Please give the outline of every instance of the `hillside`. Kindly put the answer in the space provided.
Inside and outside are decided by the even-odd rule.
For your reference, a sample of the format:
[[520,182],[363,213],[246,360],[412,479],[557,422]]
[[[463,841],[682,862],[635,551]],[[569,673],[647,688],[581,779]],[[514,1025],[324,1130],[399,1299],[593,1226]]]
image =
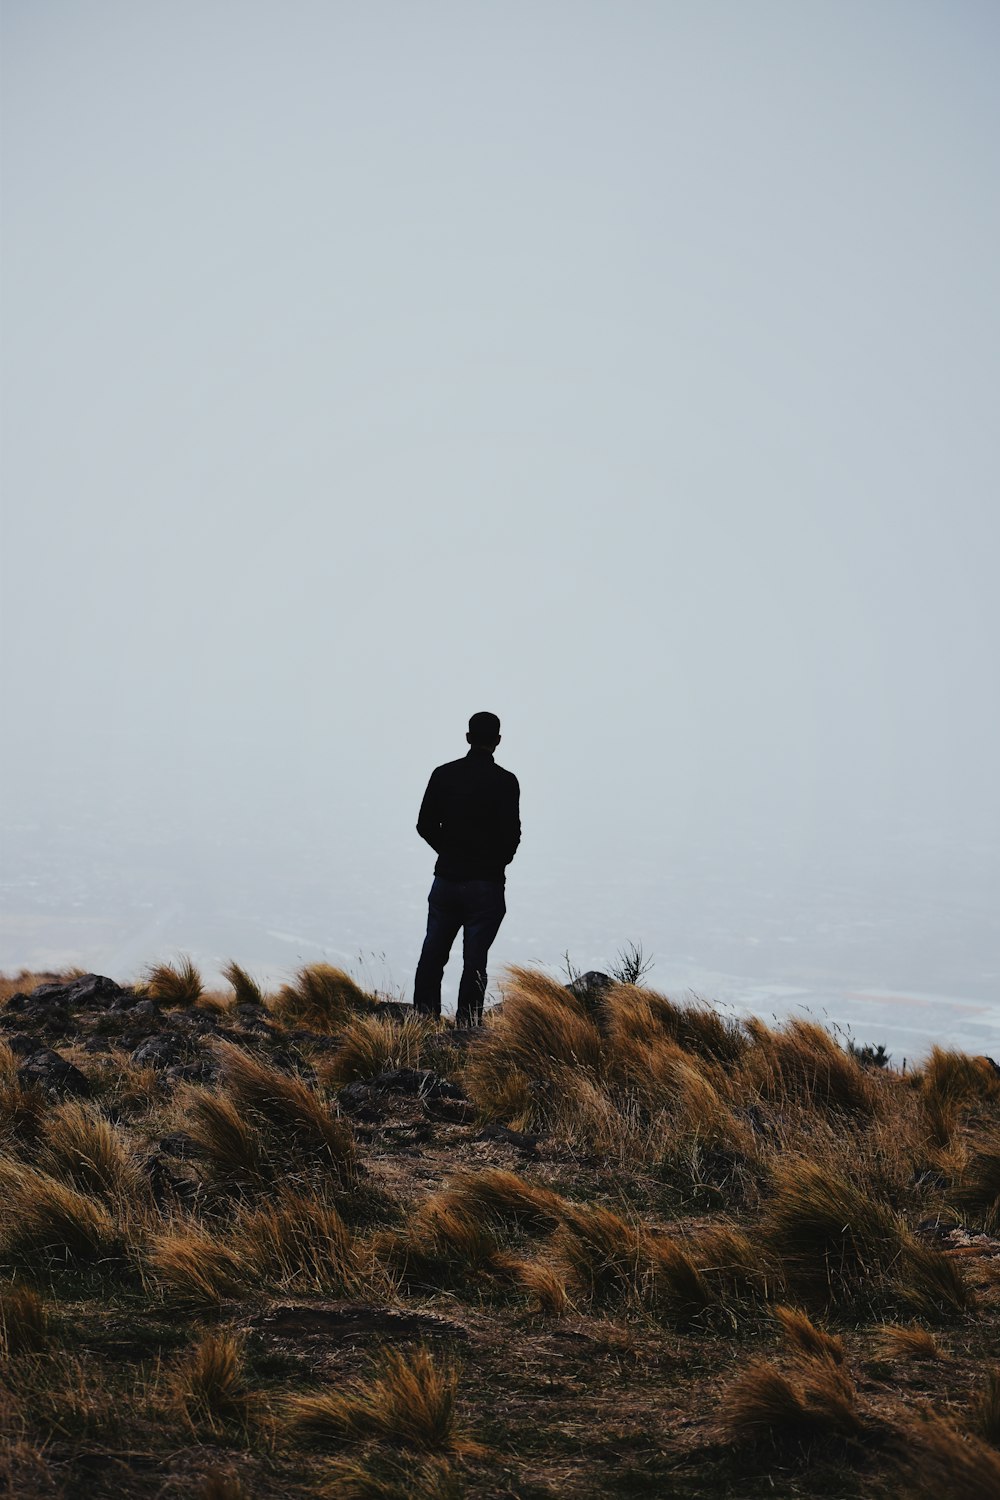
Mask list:
[[19,1497],[476,1497],[925,1497],[1000,1497],[1000,1074],[991,1061],[940,1050],[907,1075],[846,1051],[817,1024],[740,1023],[636,985],[557,981],[517,969],[481,1032],[431,1026],[321,964],[267,996],[234,964],[226,993],[206,993],[191,965],[157,966],[131,989],[94,975],[23,975],[0,982],[0,1293],[3,1381],[0,1492]]

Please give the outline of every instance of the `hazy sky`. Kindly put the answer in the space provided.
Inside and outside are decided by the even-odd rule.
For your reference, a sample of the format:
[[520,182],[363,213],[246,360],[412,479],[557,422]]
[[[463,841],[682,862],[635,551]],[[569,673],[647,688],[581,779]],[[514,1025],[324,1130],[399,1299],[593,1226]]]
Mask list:
[[643,840],[675,874],[697,850],[764,835],[793,867],[815,868],[845,846],[875,857],[886,825],[919,838],[928,827],[990,849],[996,845],[1000,514],[1000,8],[986,0],[681,0],[387,4],[362,0],[3,0],[3,790],[9,817],[167,821],[194,845],[242,826],[281,890],[281,832],[309,828],[387,893],[430,870],[412,827],[430,766],[461,753],[468,713],[488,707],[504,720],[500,756],[523,781],[526,867],[535,882],[609,883]]

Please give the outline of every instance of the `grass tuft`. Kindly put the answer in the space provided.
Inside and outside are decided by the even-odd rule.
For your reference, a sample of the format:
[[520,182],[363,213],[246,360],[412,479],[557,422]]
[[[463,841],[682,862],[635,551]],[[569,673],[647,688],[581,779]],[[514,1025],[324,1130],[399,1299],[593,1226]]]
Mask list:
[[4,1251],[16,1264],[33,1271],[43,1264],[47,1269],[95,1267],[103,1263],[120,1264],[128,1248],[121,1226],[106,1206],[93,1198],[35,1168],[6,1158],[0,1160],[0,1242]]
[[80,1101],[68,1101],[51,1110],[43,1122],[42,1133],[44,1144],[38,1160],[46,1171],[84,1193],[97,1195],[122,1207],[133,1206],[148,1197],[147,1186],[135,1158],[118,1130],[91,1105]]
[[35,1289],[30,1287],[14,1285],[0,1291],[0,1352],[6,1357],[37,1353],[46,1347],[49,1335],[50,1323],[47,1305]]
[[223,975],[234,991],[236,1005],[247,1004],[262,1006],[266,1003],[264,993],[256,980],[235,961],[230,961],[222,970]]
[[842,1339],[817,1327],[804,1311],[789,1306],[779,1305],[772,1308],[773,1315],[780,1325],[786,1346],[797,1354],[817,1359],[828,1359],[841,1366],[846,1358]]
[[299,1194],[285,1189],[277,1201],[244,1211],[237,1219],[232,1240],[233,1248],[266,1283],[284,1292],[321,1293],[346,1296],[356,1292],[359,1283],[358,1266],[350,1232],[335,1208],[317,1196]]
[[351,1018],[342,1031],[336,1051],[322,1066],[323,1081],[339,1086],[357,1080],[369,1079],[384,1071],[399,1068],[420,1068],[424,1042],[435,1030],[433,1023],[421,1017],[406,1017],[402,1022],[377,1016],[358,1015]]
[[283,986],[271,1004],[274,1015],[283,1023],[328,1033],[340,1030],[349,1020],[352,1014],[370,1007],[371,1000],[345,971],[327,963],[318,963],[301,967],[292,983]]
[[439,1453],[470,1452],[475,1447],[456,1424],[458,1370],[449,1363],[438,1363],[426,1348],[420,1347],[409,1353],[393,1350],[383,1352],[381,1367],[369,1380],[359,1381],[344,1390],[290,1396],[284,1411],[293,1434],[322,1442],[341,1442],[357,1439],[374,1438],[416,1449]]
[[1000,1457],[976,1437],[964,1434],[943,1417],[924,1411],[904,1418],[896,1431],[889,1455],[899,1487],[893,1492],[906,1496],[908,1500],[994,1500],[1000,1493]]
[[237,1250],[210,1233],[206,1228],[192,1222],[179,1222],[152,1241],[146,1253],[146,1264],[153,1281],[168,1304],[183,1308],[202,1309],[216,1307],[225,1300],[246,1294],[248,1282],[252,1283],[251,1268]]
[[723,1423],[730,1439],[739,1442],[767,1442],[777,1445],[800,1445],[837,1435],[850,1436],[860,1431],[861,1423],[856,1409],[853,1385],[843,1367],[826,1358],[802,1358],[785,1372],[768,1363],[753,1363],[730,1388],[724,1399]]
[[182,1411],[194,1429],[206,1428],[214,1434],[234,1426],[246,1427],[250,1406],[241,1348],[238,1342],[229,1333],[210,1331],[203,1334],[191,1350],[186,1353],[173,1371],[170,1394],[173,1402]]
[[200,975],[190,959],[185,957],[176,964],[165,963],[152,966],[145,973],[142,987],[148,998],[165,1007],[186,1007],[195,1005],[204,991]]

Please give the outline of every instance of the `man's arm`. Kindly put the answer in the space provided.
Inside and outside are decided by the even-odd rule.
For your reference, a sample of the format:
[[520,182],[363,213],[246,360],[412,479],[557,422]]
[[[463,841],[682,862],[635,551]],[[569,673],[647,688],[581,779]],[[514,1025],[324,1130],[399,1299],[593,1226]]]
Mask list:
[[504,805],[503,833],[507,851],[504,863],[508,864],[513,859],[521,840],[521,828],[519,808],[519,784],[515,776],[511,773]]
[[431,775],[420,806],[416,828],[418,833],[436,852],[440,853],[441,843],[440,837],[441,823],[441,813],[438,778],[436,769]]

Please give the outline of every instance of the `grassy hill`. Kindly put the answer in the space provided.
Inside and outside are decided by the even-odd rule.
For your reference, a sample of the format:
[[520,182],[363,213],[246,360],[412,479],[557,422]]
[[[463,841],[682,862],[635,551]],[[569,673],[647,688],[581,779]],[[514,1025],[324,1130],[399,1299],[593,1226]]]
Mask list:
[[19,1497],[499,1497],[946,1497],[1000,1497],[1000,1076],[991,1062],[941,1050],[904,1076],[801,1019],[776,1028],[726,1019],[706,1005],[680,1005],[640,985],[565,987],[537,972],[512,971],[500,1006],[476,1034],[428,1024],[320,964],[269,996],[234,964],[226,993],[206,993],[191,965],[157,966],[133,989],[85,976],[24,975],[0,982],[0,1431],[0,1492]]

